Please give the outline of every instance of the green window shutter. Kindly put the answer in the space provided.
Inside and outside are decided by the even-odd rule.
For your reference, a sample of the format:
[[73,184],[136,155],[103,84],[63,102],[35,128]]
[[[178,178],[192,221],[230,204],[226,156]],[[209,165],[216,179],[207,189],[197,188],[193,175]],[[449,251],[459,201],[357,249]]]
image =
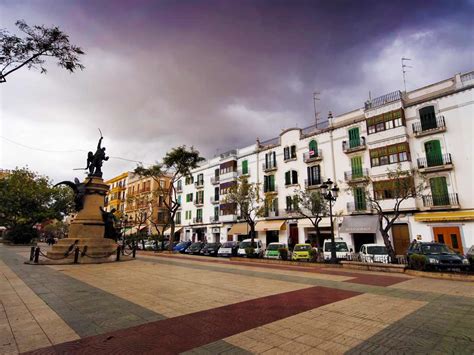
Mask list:
[[348,133],[349,135],[349,144],[350,148],[353,148],[359,146],[360,144],[359,128],[357,127],[349,129]]
[[425,144],[426,157],[428,166],[433,166],[442,165],[442,157],[440,141],[438,140],[435,140],[427,142]]
[[313,157],[314,156],[316,156],[318,154],[317,149],[317,142],[315,140],[311,140],[309,144],[309,149],[310,153],[312,150],[314,153]]
[[366,208],[366,203],[364,191],[364,188],[359,187],[355,187],[353,191],[354,197],[355,209],[358,210],[365,210]]
[[389,154],[396,154],[397,152],[397,145],[392,145],[387,147],[388,153]]
[[269,190],[271,191],[275,191],[275,177],[274,175],[270,175],[269,178]]
[[432,195],[433,203],[435,205],[448,205],[449,203],[449,197],[446,179],[446,177],[436,177],[430,179],[430,187]]
[[291,175],[290,171],[286,171],[288,172],[285,172],[285,184],[287,185],[291,184],[291,177],[290,173]]
[[292,184],[297,184],[298,182],[298,175],[297,171],[294,170],[291,172],[292,176]]
[[371,126],[375,124],[375,117],[370,117],[372,118],[368,118],[367,121],[367,125],[370,126]]
[[246,175],[247,173],[248,175],[248,162],[249,161],[246,160],[242,161],[242,174]]
[[264,192],[267,192],[268,190],[268,176],[264,176]]
[[355,177],[361,177],[362,175],[362,161],[361,156],[356,156],[351,158],[352,176]]

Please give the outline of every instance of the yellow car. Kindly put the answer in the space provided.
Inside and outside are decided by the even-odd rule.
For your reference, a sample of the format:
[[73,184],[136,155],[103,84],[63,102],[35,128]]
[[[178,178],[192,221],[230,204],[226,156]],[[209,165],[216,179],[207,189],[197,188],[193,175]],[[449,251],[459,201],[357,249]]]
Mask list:
[[310,261],[311,257],[310,255],[310,251],[312,248],[310,244],[296,244],[293,250],[292,256],[292,260],[295,261],[305,260]]

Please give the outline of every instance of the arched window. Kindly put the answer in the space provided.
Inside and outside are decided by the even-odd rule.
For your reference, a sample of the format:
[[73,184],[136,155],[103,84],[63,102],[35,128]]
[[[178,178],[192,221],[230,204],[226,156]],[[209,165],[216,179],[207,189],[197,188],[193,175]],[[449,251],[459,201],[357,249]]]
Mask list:
[[429,106],[422,108],[419,110],[420,120],[422,131],[433,129],[437,127],[436,116],[434,106]]
[[317,142],[315,140],[311,140],[309,143],[309,146],[310,156],[314,156],[318,155],[317,146]]

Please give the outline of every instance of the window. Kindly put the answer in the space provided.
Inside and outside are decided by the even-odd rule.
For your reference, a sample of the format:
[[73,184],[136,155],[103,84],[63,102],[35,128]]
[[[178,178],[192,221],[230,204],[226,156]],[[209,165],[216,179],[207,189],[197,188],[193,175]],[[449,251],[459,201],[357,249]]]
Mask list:
[[391,180],[377,181],[373,183],[374,194],[374,198],[377,200],[391,199],[398,198],[405,196],[410,193],[414,186],[414,182],[413,178],[406,177],[408,178],[402,178],[395,180]]
[[264,192],[272,192],[276,191],[275,186],[275,176],[273,175],[267,175],[269,176],[264,176]]
[[163,206],[164,202],[164,196],[160,195],[158,201],[158,206],[161,207]]
[[371,164],[372,167],[386,165],[410,160],[409,149],[408,143],[399,143],[401,144],[396,144],[378,148],[370,150]]
[[290,170],[285,173],[285,185],[291,185],[298,184],[298,175],[297,171],[293,170]]
[[242,174],[244,175],[248,175],[248,162],[249,161],[245,160],[243,161],[242,162]]
[[157,222],[160,224],[165,223],[165,213],[161,211],[159,211],[157,215]]
[[192,211],[186,211],[185,214],[185,218],[186,220],[190,220],[192,217]]
[[270,152],[265,154],[265,169],[270,169],[276,167],[276,152]]
[[363,176],[362,159],[362,157],[360,156],[356,156],[351,158],[351,170],[352,178],[359,178]]
[[192,202],[193,200],[193,195],[194,194],[190,193],[186,195],[186,202]]
[[290,159],[290,152],[289,147],[285,147],[284,150],[284,160],[286,160]]
[[178,180],[177,183],[177,190],[180,190],[178,191],[182,190],[182,180]]
[[177,198],[177,202],[180,206],[181,204],[181,200],[182,200],[181,196],[183,195],[178,195]]
[[309,153],[310,157],[316,156],[318,155],[318,151],[317,142],[315,140],[311,140],[309,143]]
[[194,181],[194,180],[193,176],[187,176],[185,179],[185,185],[188,185],[193,183]]
[[199,185],[203,184],[204,182],[204,176],[201,172],[201,174],[197,175],[197,181]]
[[176,219],[175,223],[177,224],[181,224],[181,212],[177,212],[176,215]]
[[215,206],[214,209],[214,217],[217,219],[219,215],[219,206]]
[[308,182],[308,186],[312,186],[321,184],[320,166],[318,165],[315,166],[307,167]]
[[293,211],[296,209],[297,205],[297,203],[296,196],[286,196],[286,210],[289,211]]
[[369,134],[371,134],[382,131],[398,127],[404,125],[403,109],[398,110],[389,112],[368,118],[366,122],[367,124],[367,130]]
[[294,145],[293,144],[290,148],[290,156],[293,160],[294,159],[296,158],[296,146]]
[[196,221],[198,222],[202,222],[202,209],[197,209],[196,212]]
[[357,127],[355,127],[348,130],[349,142],[349,147],[352,148],[358,147],[361,145],[360,141],[359,128]]
[[196,198],[195,200],[197,204],[203,204],[204,202],[204,191],[200,190],[202,191],[197,191],[196,194]]
[[428,106],[419,110],[420,122],[422,130],[423,131],[436,128],[437,126],[436,116],[434,106]]

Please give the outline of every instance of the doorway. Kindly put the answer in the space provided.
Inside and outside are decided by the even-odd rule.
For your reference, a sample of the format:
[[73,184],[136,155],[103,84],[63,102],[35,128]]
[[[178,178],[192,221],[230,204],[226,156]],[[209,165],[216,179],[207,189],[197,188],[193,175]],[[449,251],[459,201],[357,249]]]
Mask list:
[[375,234],[371,233],[355,233],[351,235],[353,235],[354,247],[354,252],[358,253],[360,249],[360,247],[364,244],[370,244],[375,243]]
[[459,227],[433,227],[434,240],[437,242],[446,244],[449,247],[458,253],[463,254],[463,249],[460,231]]
[[279,242],[279,231],[266,231],[266,243],[267,247],[270,243],[276,242]]
[[396,255],[404,255],[407,251],[410,244],[410,236],[409,231],[408,224],[394,224],[392,227],[392,233],[393,245]]

